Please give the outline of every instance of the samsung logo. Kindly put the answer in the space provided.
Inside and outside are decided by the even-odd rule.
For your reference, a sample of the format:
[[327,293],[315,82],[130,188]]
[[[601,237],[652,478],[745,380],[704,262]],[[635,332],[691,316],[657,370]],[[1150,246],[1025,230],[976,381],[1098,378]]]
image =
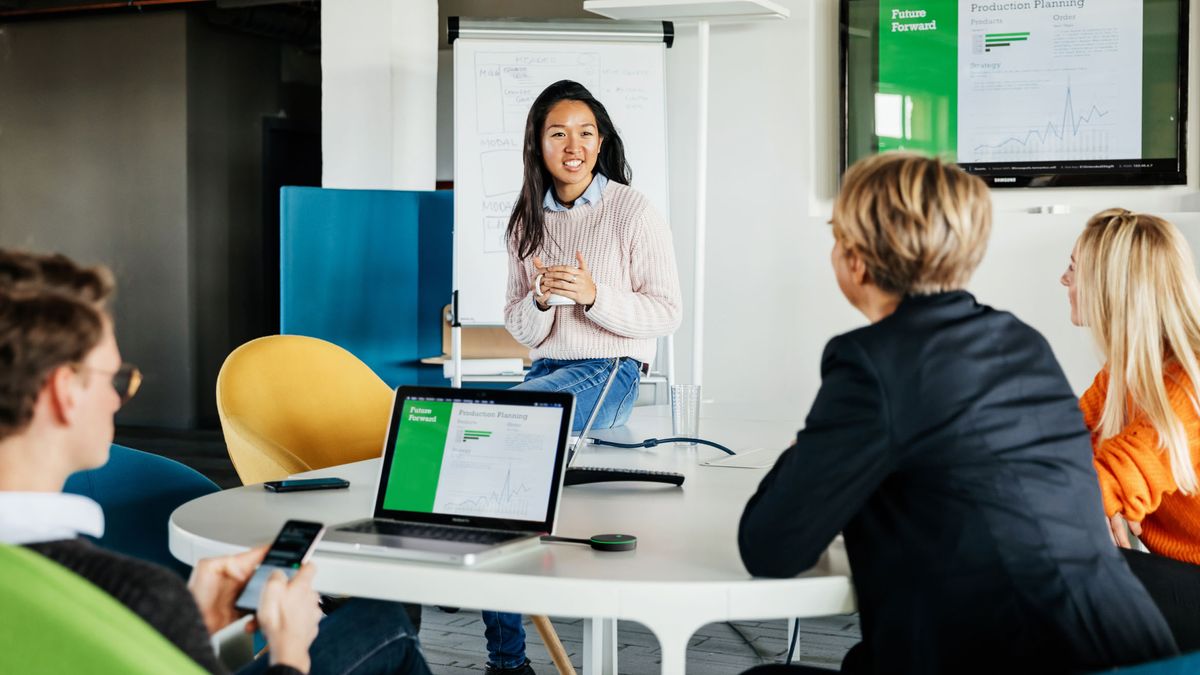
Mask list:
[[1017,179],[1014,177],[996,177],[992,180],[997,183],[1015,183]]
[[451,518],[452,522],[468,524],[472,521],[468,518]]

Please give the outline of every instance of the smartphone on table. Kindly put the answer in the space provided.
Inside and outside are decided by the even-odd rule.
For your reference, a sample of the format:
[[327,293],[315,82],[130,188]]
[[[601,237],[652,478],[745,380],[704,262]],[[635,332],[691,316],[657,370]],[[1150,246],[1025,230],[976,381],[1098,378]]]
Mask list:
[[325,530],[323,524],[309,521],[289,520],[285,524],[235,603],[237,609],[248,612],[257,612],[262,590],[274,570],[280,570],[290,579],[297,573],[302,565],[309,560],[316,545]]
[[344,479],[333,477],[325,478],[299,479],[288,479],[277,481],[268,481],[263,483],[264,489],[274,492],[287,492],[345,488],[351,484]]

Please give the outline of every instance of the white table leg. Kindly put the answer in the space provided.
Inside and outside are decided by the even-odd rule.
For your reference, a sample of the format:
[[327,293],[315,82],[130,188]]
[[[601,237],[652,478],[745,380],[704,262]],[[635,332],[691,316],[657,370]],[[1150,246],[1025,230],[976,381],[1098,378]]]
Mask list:
[[583,633],[583,675],[617,675],[617,620],[602,618],[590,618],[584,620]]
[[660,628],[654,632],[659,641],[661,656],[661,675],[686,675],[686,662],[687,648],[691,637],[694,631],[682,630],[664,630]]

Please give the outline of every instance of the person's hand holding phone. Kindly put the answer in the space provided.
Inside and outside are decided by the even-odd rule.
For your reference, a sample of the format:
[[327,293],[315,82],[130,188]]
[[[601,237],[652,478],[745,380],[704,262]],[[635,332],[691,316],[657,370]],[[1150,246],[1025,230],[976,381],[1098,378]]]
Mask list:
[[235,608],[235,601],[266,554],[268,546],[261,546],[240,554],[199,560],[189,578],[188,587],[200,610],[208,631],[211,635],[241,617],[243,613]]
[[318,633],[318,626],[322,616],[319,605],[319,596],[311,587],[316,567],[306,562],[290,580],[282,571],[277,570],[272,573],[263,589],[255,619],[270,646],[270,661],[272,665],[284,664],[306,673],[311,665],[309,650]]
[[318,595],[313,591],[312,584],[315,568],[307,562],[325,530],[321,523],[288,519],[270,547],[259,547],[238,555],[200,560],[189,581],[189,587],[200,609],[209,632],[213,633],[250,611],[256,617],[245,626],[247,631],[261,629],[271,648],[271,664],[284,664],[306,672],[311,664],[308,650],[316,636],[321,615]]

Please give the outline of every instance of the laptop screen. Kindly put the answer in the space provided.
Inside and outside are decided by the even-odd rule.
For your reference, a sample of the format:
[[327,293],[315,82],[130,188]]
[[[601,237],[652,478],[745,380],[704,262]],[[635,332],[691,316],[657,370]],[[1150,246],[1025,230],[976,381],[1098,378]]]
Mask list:
[[401,514],[408,519],[549,531],[561,480],[565,429],[570,423],[572,401],[569,395],[481,390],[401,388],[397,395],[377,503],[376,514],[391,517]]

